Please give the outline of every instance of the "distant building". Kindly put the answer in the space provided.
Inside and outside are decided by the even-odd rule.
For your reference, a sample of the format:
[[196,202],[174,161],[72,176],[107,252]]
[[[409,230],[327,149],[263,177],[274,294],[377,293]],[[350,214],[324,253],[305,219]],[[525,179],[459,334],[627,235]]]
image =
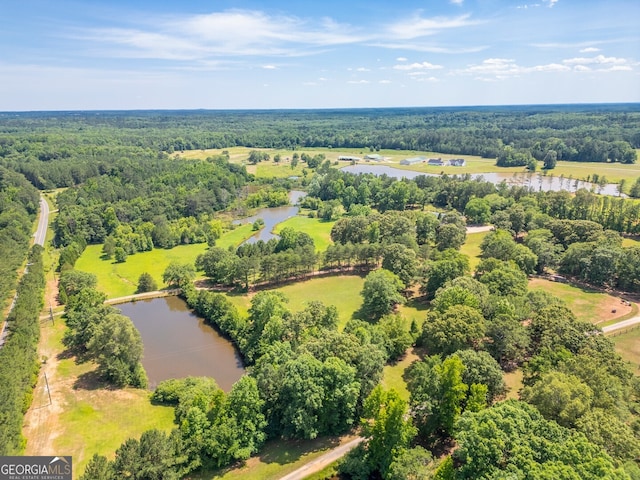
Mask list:
[[400,165],[411,165],[425,162],[426,158],[424,157],[414,157],[410,158],[404,159],[400,161]]
[[352,156],[339,156],[338,159],[340,161],[352,161],[356,162],[362,160],[360,157]]
[[448,163],[440,158],[430,158],[432,159],[428,159],[427,164],[431,166],[444,166]]
[[365,160],[380,161],[381,161],[385,158],[384,157],[378,154],[368,154],[364,156]]
[[449,165],[459,167],[464,166],[466,165],[466,161],[464,159],[460,158],[456,159],[453,159],[449,161]]

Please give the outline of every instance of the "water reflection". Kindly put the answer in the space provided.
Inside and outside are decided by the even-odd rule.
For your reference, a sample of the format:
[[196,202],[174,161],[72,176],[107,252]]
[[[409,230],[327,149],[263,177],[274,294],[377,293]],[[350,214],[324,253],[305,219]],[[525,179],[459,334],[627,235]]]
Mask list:
[[[565,177],[549,175],[534,172],[510,173],[493,172],[495,173],[470,174],[471,178],[476,179],[481,178],[496,185],[504,181],[508,184],[529,187],[536,191],[553,191],[566,190],[572,192],[582,188],[607,195],[618,195],[618,186],[614,184],[606,184],[602,186],[588,182],[572,179]],[[440,176],[440,174],[422,172],[400,169],[383,165],[372,165],[359,164],[342,167],[343,171],[356,174],[369,173],[376,175],[386,175],[390,177],[413,179],[421,175],[430,176]]]
[[129,317],[141,334],[144,346],[144,357],[142,362],[149,378],[150,387],[154,388],[160,381],[172,378],[182,378],[188,376],[212,376],[223,390],[229,391],[231,387],[245,372],[241,358],[231,342],[224,338],[214,329],[193,313],[182,299],[174,296],[126,303],[117,306],[123,314]]

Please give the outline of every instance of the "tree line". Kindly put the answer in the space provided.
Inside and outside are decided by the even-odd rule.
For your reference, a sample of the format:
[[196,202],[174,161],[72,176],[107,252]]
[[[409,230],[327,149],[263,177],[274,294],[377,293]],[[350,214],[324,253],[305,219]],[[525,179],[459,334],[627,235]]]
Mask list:
[[4,344],[0,349],[0,455],[17,455],[22,453],[26,442],[22,435],[23,417],[33,400],[33,389],[37,382],[41,362],[38,356],[38,343],[40,336],[39,314],[42,308],[45,282],[42,258],[42,247],[35,245],[30,251],[28,257],[28,269],[22,277],[18,286],[16,302],[7,319],[8,335]]

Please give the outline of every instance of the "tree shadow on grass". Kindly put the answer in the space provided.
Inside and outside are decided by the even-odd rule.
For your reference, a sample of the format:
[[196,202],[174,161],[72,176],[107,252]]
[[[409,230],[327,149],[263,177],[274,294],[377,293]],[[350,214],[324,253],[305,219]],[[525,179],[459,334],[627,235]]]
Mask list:
[[73,390],[100,390],[98,389],[112,390],[116,389],[115,387],[101,377],[97,370],[91,370],[93,371],[86,372],[79,375],[73,385]]
[[275,440],[267,444],[259,456],[263,463],[276,463],[282,465],[288,464],[299,460],[301,456],[307,454],[321,450],[337,447],[340,442],[338,437],[323,437],[311,440]]

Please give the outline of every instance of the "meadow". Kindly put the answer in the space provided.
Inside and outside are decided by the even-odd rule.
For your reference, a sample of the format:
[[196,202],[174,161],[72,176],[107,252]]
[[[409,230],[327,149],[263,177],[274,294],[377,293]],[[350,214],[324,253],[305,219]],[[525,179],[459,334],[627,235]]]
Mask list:
[[[458,174],[501,173],[523,173],[527,171],[524,167],[497,167],[494,159],[471,155],[457,155],[426,151],[402,150],[383,150],[375,152],[386,159],[382,162],[370,162],[387,164],[397,168],[434,174],[444,173],[450,175]],[[272,158],[277,154],[281,155],[282,161],[278,164],[272,161],[247,166],[248,171],[259,177],[274,177],[302,176],[305,164],[299,164],[295,169],[291,169],[289,161],[294,152],[305,153],[310,155],[323,154],[333,162],[338,162],[339,156],[356,156],[362,158],[361,163],[365,162],[364,156],[373,152],[360,148],[344,148],[340,149],[324,148],[301,148],[296,150],[272,149],[254,149],[268,152]],[[622,180],[626,181],[624,191],[628,192],[635,179],[640,178],[640,164],[599,163],[558,161],[556,167],[545,174],[561,177],[586,180],[595,174],[606,177],[608,183],[618,183]],[[251,149],[246,147],[232,147],[225,149],[195,150],[182,152],[176,155],[182,158],[201,159],[227,151],[231,161],[245,164]],[[443,166],[430,166],[426,164],[400,165],[400,160],[417,156],[423,156],[429,158],[440,158],[447,160],[454,158],[464,158],[467,164],[461,167]],[[541,171],[542,162],[538,162],[538,171]],[[640,148],[637,154],[640,158]]]

